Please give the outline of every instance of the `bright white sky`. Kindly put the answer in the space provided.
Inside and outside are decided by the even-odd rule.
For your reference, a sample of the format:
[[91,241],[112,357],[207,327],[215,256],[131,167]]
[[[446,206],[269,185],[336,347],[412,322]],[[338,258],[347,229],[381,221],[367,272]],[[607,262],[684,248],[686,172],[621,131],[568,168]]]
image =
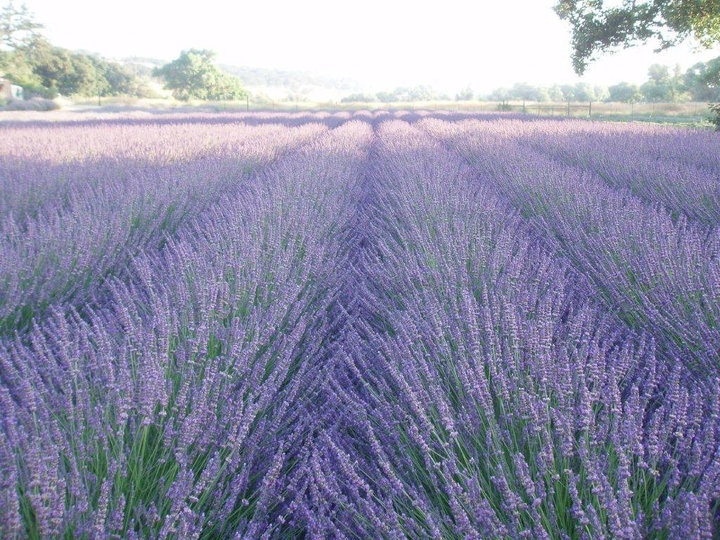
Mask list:
[[[24,0],[28,8],[45,27],[45,34],[53,44],[67,48],[93,51],[110,58],[140,56],[172,60],[184,49],[203,48],[215,50],[220,63],[261,67],[311,71],[334,76],[349,76],[367,85],[370,90],[391,89],[400,85],[428,84],[441,91],[455,92],[468,85],[480,92],[522,81],[540,85],[577,82],[570,61],[569,28],[551,10],[556,0],[489,0],[428,2],[397,0],[360,0],[345,8],[339,0],[258,0],[232,3],[218,0],[184,2],[161,0],[125,0],[121,2],[104,2],[96,0]],[[689,45],[654,55],[650,46],[622,51],[602,58],[589,68],[583,80],[595,84],[613,84],[620,81],[644,82],[649,64],[660,63],[684,68],[720,55],[720,49],[697,52]]]

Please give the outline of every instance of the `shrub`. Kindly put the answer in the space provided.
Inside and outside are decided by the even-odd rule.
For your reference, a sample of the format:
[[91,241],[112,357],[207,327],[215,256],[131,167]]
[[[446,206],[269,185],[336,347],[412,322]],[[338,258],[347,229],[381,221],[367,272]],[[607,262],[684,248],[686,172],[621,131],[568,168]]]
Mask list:
[[52,100],[38,97],[35,97],[29,100],[10,100],[4,107],[5,110],[21,111],[45,111],[56,110],[60,108],[59,104],[58,104]]
[[720,131],[720,103],[710,105],[710,109],[713,114],[710,120],[715,126],[716,131]]

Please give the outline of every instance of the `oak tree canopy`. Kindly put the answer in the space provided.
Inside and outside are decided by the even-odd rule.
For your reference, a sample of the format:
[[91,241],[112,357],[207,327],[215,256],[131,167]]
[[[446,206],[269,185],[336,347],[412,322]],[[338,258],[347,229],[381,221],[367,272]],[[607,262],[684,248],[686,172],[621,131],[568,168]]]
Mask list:
[[603,52],[619,48],[626,48],[655,39],[659,44],[659,49],[667,49],[692,36],[701,45],[709,48],[720,42],[720,0],[623,0],[619,2],[609,2],[601,0],[559,0],[554,8],[560,18],[569,22],[572,26],[573,66],[577,74],[582,74],[590,62]]

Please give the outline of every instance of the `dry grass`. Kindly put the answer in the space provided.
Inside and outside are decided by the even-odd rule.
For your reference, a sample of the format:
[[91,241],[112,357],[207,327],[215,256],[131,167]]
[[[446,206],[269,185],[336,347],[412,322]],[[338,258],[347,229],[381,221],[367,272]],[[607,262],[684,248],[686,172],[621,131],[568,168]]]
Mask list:
[[[592,118],[597,120],[654,122],[712,129],[708,104],[703,102],[667,103],[640,103],[632,104],[613,102],[549,102],[511,101],[502,103],[495,101],[438,101],[424,102],[362,103],[272,101],[255,102],[252,98],[247,101],[204,102],[200,101],[183,102],[170,98],[147,99],[122,97],[102,98],[99,106],[96,98],[57,101],[65,111],[92,113],[113,113],[139,111],[148,112],[194,112],[251,111],[374,110],[438,110],[480,112],[491,112],[504,111],[554,117]],[[9,112],[4,112],[0,119],[9,120]]]

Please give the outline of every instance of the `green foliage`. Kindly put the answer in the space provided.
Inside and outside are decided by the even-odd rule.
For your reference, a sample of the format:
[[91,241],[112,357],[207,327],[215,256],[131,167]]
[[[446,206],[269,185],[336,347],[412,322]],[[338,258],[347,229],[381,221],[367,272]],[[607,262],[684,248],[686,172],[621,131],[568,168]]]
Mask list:
[[653,80],[649,80],[640,87],[641,94],[646,102],[653,102],[657,103],[662,102],[668,102],[672,101],[672,97],[669,86],[657,82]]
[[412,87],[399,87],[395,89],[393,93],[396,95],[398,101],[416,102],[417,101],[430,101],[437,98],[437,96],[433,89],[424,85],[419,85]]
[[549,101],[558,102],[563,100],[563,95],[562,90],[557,83],[546,89]]
[[646,102],[676,102],[678,99],[682,90],[682,78],[679,69],[676,68],[675,72],[671,75],[669,67],[657,64],[652,64],[648,71],[648,81],[641,86],[640,90]]
[[54,47],[44,41],[39,47],[35,47],[29,54],[33,68],[33,72],[40,78],[43,87],[54,90],[58,93],[64,95],[96,95],[102,91],[106,85],[97,72],[93,63],[87,55],[76,54],[64,49]]
[[649,66],[647,81],[640,86],[626,82],[621,82],[610,87],[592,86],[584,82],[573,84],[554,85],[547,87],[537,87],[523,83],[516,83],[510,88],[497,88],[485,97],[492,101],[505,102],[509,100],[546,101],[594,102],[603,101],[626,103],[672,103],[684,101],[716,102],[720,101],[720,56],[705,63],[698,63],[683,73],[677,65],[674,69],[664,65],[656,64]]
[[376,96],[377,100],[384,103],[405,102],[414,102],[429,101],[447,98],[447,96],[442,96],[436,93],[431,87],[422,85],[411,87],[397,87],[392,92],[384,91],[377,92]]
[[0,9],[0,48],[12,50],[32,46],[40,36],[39,31],[43,26],[36,22],[33,16],[24,4],[17,8],[11,0],[10,2]]
[[373,95],[369,94],[361,93],[354,93],[349,95],[342,98],[340,103],[369,103],[377,101],[377,97]]
[[629,47],[652,39],[659,41],[661,49],[671,47],[691,35],[708,48],[720,42],[720,0],[625,0],[609,3],[602,0],[558,0],[555,10],[560,18],[569,22],[572,28],[573,64],[576,73],[582,74],[588,65],[598,54],[612,49]]
[[545,101],[546,94],[542,89],[527,83],[515,83],[509,92],[510,99],[528,101]]
[[0,69],[6,73],[7,78],[25,89],[26,97],[35,96],[52,99],[59,94],[66,95],[99,96],[128,95],[142,96],[147,91],[142,82],[124,66],[85,54],[72,52],[52,45],[40,38],[32,47],[0,53]]
[[456,95],[456,101],[470,101],[474,99],[474,93],[471,87],[468,86]]
[[564,84],[560,86],[560,90],[564,101],[572,101],[576,99],[575,90],[574,85]]
[[684,76],[683,81],[685,87],[694,101],[720,101],[720,56],[705,63],[701,62],[694,65],[688,69]]
[[377,92],[377,99],[382,102],[385,103],[397,102],[398,98],[394,93],[385,91],[379,91],[381,92]]
[[487,97],[489,100],[494,101],[504,102],[510,99],[510,89],[502,87],[493,90]]
[[496,89],[487,96],[489,100],[504,102],[509,100],[520,101],[532,101],[541,102],[552,101],[556,102],[563,101],[572,101],[587,102],[601,100],[607,95],[607,89],[604,87],[594,87],[587,83],[583,82],[579,82],[573,85],[568,84],[560,85],[554,85],[550,87],[539,87],[526,83],[515,83],[511,89],[503,88]]
[[205,50],[190,49],[182,52],[178,58],[154,71],[155,75],[161,77],[165,80],[165,87],[173,91],[173,95],[178,99],[185,101],[192,99],[207,100],[232,100],[245,98],[246,94],[238,79],[224,73],[213,64],[214,55],[211,51]]
[[15,51],[11,60],[12,69],[5,68],[11,78],[24,87],[36,88],[39,94],[49,97],[54,97],[58,94],[69,95],[95,95],[99,84],[108,85],[98,75],[95,64],[89,56],[78,54],[53,46],[46,41],[40,39],[32,48]]
[[581,102],[589,102],[595,100],[595,92],[593,87],[587,83],[582,82],[578,82],[574,87],[574,100]]
[[[47,111],[56,110],[60,108],[58,104],[51,100],[40,97],[34,97],[28,100],[12,100],[4,106],[4,110]],[[0,323],[0,334],[2,331],[2,323]]]
[[635,103],[639,101],[643,97],[637,85],[632,84],[625,82],[621,82],[608,88],[609,94],[608,100],[612,102]]
[[27,98],[37,97],[51,99],[59,94],[68,95],[100,96],[117,95],[141,95],[144,89],[142,83],[127,69],[117,63],[109,62],[94,56],[74,52],[54,46],[41,36],[39,29],[43,27],[35,22],[32,15],[24,5],[17,9],[11,2],[0,10],[0,70],[14,83],[23,87]]
[[720,103],[717,103],[709,106],[710,110],[713,115],[711,118],[711,121],[716,128],[716,131],[720,131]]
[[96,89],[98,94],[103,95],[124,94],[128,95],[135,94],[137,86],[134,75],[128,70],[119,64],[111,62],[95,57],[89,57],[96,71],[98,83]]

